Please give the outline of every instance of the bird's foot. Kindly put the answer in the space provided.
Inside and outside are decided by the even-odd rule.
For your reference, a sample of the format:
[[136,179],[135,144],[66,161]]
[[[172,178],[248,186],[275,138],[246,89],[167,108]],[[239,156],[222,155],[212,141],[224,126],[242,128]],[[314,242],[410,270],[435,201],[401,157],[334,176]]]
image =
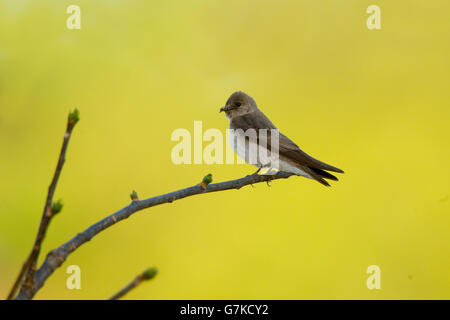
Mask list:
[[266,181],[267,186],[270,187],[271,187],[270,182],[275,179],[275,175],[277,174],[272,174],[270,175],[269,175],[267,180]]

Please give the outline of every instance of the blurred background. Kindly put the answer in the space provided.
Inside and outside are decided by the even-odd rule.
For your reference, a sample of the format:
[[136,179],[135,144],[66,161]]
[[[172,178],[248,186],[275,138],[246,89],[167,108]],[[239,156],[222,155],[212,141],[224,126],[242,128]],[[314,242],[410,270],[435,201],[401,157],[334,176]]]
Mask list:
[[[357,1],[278,1],[246,0],[132,1],[128,0],[62,1],[0,0],[0,296],[5,298],[34,241],[48,186],[55,168],[69,109],[79,108],[81,119],[74,132],[54,199],[63,199],[64,209],[52,222],[40,257],[97,221],[127,205],[133,188],[143,199],[199,183],[205,174],[212,173],[215,182],[237,178],[255,171],[251,165],[174,165],[171,160],[171,133],[179,127],[192,131],[194,120],[203,120],[203,129],[220,128],[224,134],[229,122],[218,111],[233,91],[242,90],[251,95],[271,120],[306,152],[347,172],[329,189],[311,180],[298,177],[231,191],[196,196],[145,210],[110,228],[74,252],[37,295],[37,299],[106,299],[147,267],[156,265],[160,272],[156,278],[132,291],[126,298],[135,299],[412,299],[450,298],[450,215],[450,128],[450,96],[448,88],[450,78],[449,1]],[[381,30],[368,31],[366,8],[373,3],[381,6]],[[66,29],[67,7],[73,3],[81,7],[81,30]],[[67,266],[81,266],[81,290],[66,290]],[[381,290],[367,290],[367,266],[378,265],[381,270]]]

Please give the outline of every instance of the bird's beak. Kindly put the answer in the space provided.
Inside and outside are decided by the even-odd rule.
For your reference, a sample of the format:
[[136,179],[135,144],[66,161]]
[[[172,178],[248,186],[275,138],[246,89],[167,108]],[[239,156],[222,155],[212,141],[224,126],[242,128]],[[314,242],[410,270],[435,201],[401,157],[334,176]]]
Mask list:
[[222,107],[219,112],[232,110],[235,109],[237,108],[231,105],[232,106],[228,105],[225,105],[227,106]]

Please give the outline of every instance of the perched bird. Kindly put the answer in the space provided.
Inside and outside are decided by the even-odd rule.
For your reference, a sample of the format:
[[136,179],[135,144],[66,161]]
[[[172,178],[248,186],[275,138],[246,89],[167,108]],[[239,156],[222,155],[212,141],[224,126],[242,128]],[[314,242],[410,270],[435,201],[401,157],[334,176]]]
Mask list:
[[[326,179],[338,181],[338,178],[326,171],[345,173],[340,169],[320,161],[310,156],[304,152],[291,140],[280,132],[274,125],[257,106],[253,98],[241,91],[237,91],[232,94],[227,101],[225,106],[220,109],[220,112],[224,111],[227,117],[230,121],[230,143],[236,153],[247,162],[249,163],[249,151],[253,142],[248,135],[242,134],[249,131],[256,132],[256,143],[258,148],[266,148],[269,155],[272,150],[272,145],[277,146],[272,139],[266,138],[262,139],[261,129],[268,131],[276,129],[278,142],[278,166],[278,170],[291,173],[313,179],[326,186],[330,186]],[[270,164],[262,163],[259,159],[254,163],[250,163],[260,168],[254,173],[257,174],[264,167],[270,167]]]

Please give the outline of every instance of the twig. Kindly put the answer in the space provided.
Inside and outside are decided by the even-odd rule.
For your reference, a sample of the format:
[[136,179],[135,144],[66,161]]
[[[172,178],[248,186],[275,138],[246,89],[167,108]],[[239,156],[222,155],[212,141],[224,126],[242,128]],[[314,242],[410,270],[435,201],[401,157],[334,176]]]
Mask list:
[[18,276],[7,298],[9,300],[13,298],[19,288],[23,278],[25,277],[21,290],[30,294],[33,292],[34,280],[34,272],[35,274],[37,260],[41,249],[41,245],[46,234],[50,222],[55,215],[57,213],[62,209],[62,205],[60,202],[52,203],[55,190],[59,178],[65,161],[65,156],[72,131],[79,119],[78,111],[76,108],[73,112],[69,113],[66,130],[63,140],[58,162],[50,185],[48,191],[38,232],[32,249],[28,257],[24,263]]
[[127,206],[92,225],[82,232],[78,234],[69,241],[49,252],[41,266],[35,273],[34,286],[31,291],[21,289],[16,299],[31,299],[55,270],[60,267],[70,254],[82,245],[104,230],[110,227],[120,221],[129,217],[134,213],[150,207],[166,203],[170,203],[176,200],[199,194],[209,193],[233,189],[239,189],[245,186],[263,182],[286,178],[294,174],[283,172],[278,172],[274,176],[264,175],[249,175],[242,178],[207,185],[206,190],[199,184],[172,192],[142,200],[134,200]]
[[151,279],[155,277],[157,273],[157,269],[153,267],[154,268],[149,268],[136,277],[135,279],[122,289],[107,300],[116,300],[122,297],[130,291],[139,285],[143,282]]

